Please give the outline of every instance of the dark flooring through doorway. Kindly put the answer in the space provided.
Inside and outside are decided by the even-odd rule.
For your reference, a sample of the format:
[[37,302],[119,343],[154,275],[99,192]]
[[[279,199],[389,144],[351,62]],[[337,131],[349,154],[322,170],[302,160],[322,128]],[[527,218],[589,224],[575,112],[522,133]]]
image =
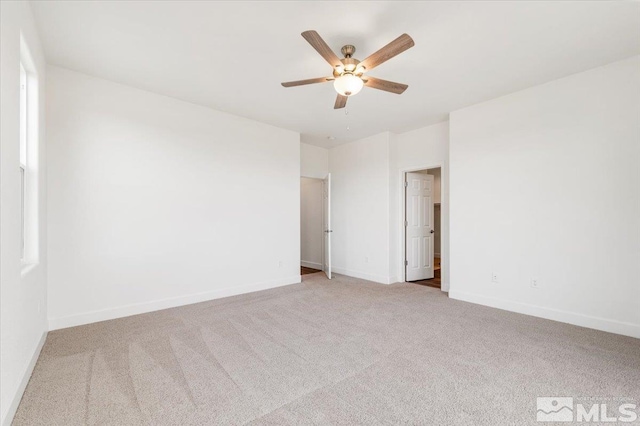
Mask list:
[[312,273],[322,272],[321,270],[310,268],[303,266],[301,266],[301,275],[314,274]]
[[434,258],[434,278],[425,280],[413,281],[411,283],[430,287],[440,289],[441,287],[441,258]]

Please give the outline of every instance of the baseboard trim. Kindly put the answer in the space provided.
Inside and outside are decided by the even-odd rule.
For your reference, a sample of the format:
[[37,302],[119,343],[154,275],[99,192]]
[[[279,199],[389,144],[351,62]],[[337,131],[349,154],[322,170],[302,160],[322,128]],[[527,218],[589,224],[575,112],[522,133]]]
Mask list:
[[448,293],[450,298],[482,305],[500,309],[543,318],[598,330],[632,337],[636,338],[640,338],[640,325],[581,314],[573,312],[548,308],[529,304],[452,290]]
[[301,260],[301,266],[314,269],[322,270],[322,264],[320,263],[312,262]]
[[135,315],[171,308],[232,296],[264,290],[292,284],[301,283],[301,275],[291,276],[291,277],[243,285],[194,294],[139,303],[113,308],[88,312],[74,315],[49,319],[49,330],[55,330],[98,322]]
[[2,426],[7,426],[11,425],[32,374],[47,337],[47,330],[42,335],[31,358],[28,363],[24,372],[23,377],[15,394],[5,417],[2,422]]
[[332,266],[332,272],[356,278],[362,279],[379,283],[384,284],[390,284],[395,282],[395,278],[376,275],[347,269],[339,267]]

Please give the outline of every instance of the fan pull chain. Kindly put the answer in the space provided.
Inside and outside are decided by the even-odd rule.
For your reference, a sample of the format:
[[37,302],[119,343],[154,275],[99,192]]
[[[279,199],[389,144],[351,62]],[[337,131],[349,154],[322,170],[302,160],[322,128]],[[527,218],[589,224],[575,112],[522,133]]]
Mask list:
[[345,115],[347,118],[347,123],[346,130],[349,131],[350,129],[348,118],[349,111],[345,107]]

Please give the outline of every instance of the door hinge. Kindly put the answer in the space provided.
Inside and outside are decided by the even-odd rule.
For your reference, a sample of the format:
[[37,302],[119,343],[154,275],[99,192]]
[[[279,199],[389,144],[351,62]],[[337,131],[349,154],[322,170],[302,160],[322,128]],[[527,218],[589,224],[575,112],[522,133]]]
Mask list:
[[405,227],[408,227],[408,221],[405,221],[404,224]]
[[405,266],[408,266],[408,262],[409,261],[405,260]]
[[408,187],[408,181],[407,183],[405,180],[404,185],[405,188]]

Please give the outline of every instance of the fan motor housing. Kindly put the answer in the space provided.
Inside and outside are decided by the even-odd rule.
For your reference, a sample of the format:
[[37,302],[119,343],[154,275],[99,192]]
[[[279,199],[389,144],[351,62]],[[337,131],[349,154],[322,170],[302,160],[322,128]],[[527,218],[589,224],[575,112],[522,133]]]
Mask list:
[[357,67],[360,62],[359,60],[351,57],[347,57],[340,60],[344,66],[342,70],[334,68],[333,73],[334,77],[338,77],[345,73],[350,73],[354,74]]

